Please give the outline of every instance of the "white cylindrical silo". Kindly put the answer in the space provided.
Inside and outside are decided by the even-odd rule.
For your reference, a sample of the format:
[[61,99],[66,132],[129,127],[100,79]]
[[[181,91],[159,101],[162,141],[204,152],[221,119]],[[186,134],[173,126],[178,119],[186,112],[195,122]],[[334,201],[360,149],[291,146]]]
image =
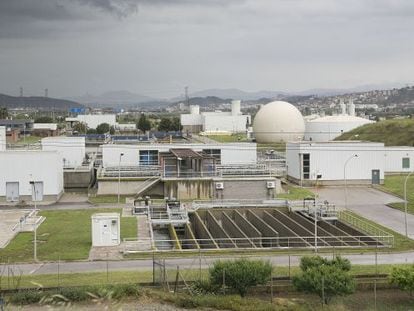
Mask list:
[[231,109],[232,115],[240,115],[241,113],[241,101],[239,100],[233,100],[231,103]]
[[198,115],[200,112],[200,107],[197,105],[190,105],[190,113],[194,115]]
[[351,116],[355,116],[355,103],[354,105],[352,98],[349,102],[349,115]]
[[347,114],[346,111],[346,106],[343,100],[341,100],[340,103],[341,113],[342,115],[346,115]]

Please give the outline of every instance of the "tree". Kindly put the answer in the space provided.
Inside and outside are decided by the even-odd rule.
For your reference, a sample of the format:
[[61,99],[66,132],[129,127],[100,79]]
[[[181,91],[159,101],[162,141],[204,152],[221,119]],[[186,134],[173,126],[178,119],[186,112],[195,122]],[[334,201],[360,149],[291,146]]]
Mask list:
[[80,122],[76,123],[73,127],[73,131],[80,133],[86,133],[87,129],[87,125],[86,124],[82,122]]
[[355,284],[353,278],[349,273],[351,266],[349,260],[341,258],[339,256],[332,260],[326,259],[319,256],[313,256],[309,257],[302,257],[300,265],[301,273],[293,277],[293,284],[297,291],[317,294],[322,299],[322,303],[328,304],[334,296],[341,296],[348,295],[354,292],[355,288]]
[[161,131],[170,131],[172,126],[172,123],[170,118],[162,118],[158,126],[158,130]]
[[408,267],[399,267],[393,268],[390,278],[391,285],[392,284],[397,285],[401,290],[408,291],[411,296],[414,290],[414,265],[412,265]]
[[104,134],[109,132],[110,130],[110,125],[107,123],[103,123],[99,124],[96,128],[97,133],[100,134]]
[[110,135],[114,135],[115,134],[115,130],[114,126],[111,126],[109,131]]
[[225,281],[225,285],[235,290],[241,297],[245,296],[249,288],[260,284],[264,284],[270,279],[272,271],[272,267],[269,262],[261,260],[257,260],[237,259],[239,260],[220,261],[216,261],[213,266],[209,271],[210,281],[213,286],[222,286]]
[[0,107],[0,119],[6,119],[8,116],[8,109],[5,107]]
[[183,127],[182,125],[179,117],[174,117],[172,120],[172,129],[170,130],[175,131],[181,131]]
[[137,124],[137,128],[143,132],[149,131],[151,128],[151,124],[149,120],[147,119],[146,115],[142,113],[139,119]]
[[48,116],[41,116],[37,118],[33,121],[36,123],[52,123],[54,122],[52,118]]

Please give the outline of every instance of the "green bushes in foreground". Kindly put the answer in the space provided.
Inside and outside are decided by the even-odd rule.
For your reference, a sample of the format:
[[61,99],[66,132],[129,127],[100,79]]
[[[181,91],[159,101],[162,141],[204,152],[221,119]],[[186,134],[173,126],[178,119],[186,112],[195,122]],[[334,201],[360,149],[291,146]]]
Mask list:
[[135,284],[123,284],[119,285],[98,286],[88,287],[68,287],[57,290],[51,290],[45,291],[41,289],[35,290],[19,291],[10,295],[7,302],[17,305],[22,305],[40,303],[51,304],[64,301],[65,302],[78,302],[96,299],[112,299],[119,300],[126,297],[139,297],[141,294],[140,288]]

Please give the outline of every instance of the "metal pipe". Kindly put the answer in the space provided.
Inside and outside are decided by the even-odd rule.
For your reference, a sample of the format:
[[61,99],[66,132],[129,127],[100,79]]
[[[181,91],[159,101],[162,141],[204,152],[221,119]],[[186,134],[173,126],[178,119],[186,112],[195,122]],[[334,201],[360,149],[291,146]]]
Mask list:
[[408,179],[413,172],[414,174],[414,171],[411,171],[406,177],[404,183],[404,214],[405,230],[405,234],[407,238],[408,236],[408,230],[407,213],[407,183]]
[[125,153],[120,153],[119,157],[118,174],[118,193],[117,202],[119,207],[120,201],[120,181],[121,173],[120,175],[121,165],[121,159],[124,154]]

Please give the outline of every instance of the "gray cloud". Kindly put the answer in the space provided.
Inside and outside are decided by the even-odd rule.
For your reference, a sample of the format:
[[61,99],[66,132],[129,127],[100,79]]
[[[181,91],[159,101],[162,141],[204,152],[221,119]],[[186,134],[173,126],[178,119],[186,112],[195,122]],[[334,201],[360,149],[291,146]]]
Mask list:
[[0,1],[0,92],[18,88],[22,83],[28,90],[44,89],[47,84],[52,94],[72,95],[86,92],[97,93],[114,89],[126,89],[154,96],[175,96],[188,83],[193,90],[214,87],[236,87],[246,89],[300,89],[318,87],[344,87],[362,84],[391,81],[408,82],[413,80],[414,64],[411,56],[414,52],[412,33],[414,26],[414,0],[199,0],[18,0]]

